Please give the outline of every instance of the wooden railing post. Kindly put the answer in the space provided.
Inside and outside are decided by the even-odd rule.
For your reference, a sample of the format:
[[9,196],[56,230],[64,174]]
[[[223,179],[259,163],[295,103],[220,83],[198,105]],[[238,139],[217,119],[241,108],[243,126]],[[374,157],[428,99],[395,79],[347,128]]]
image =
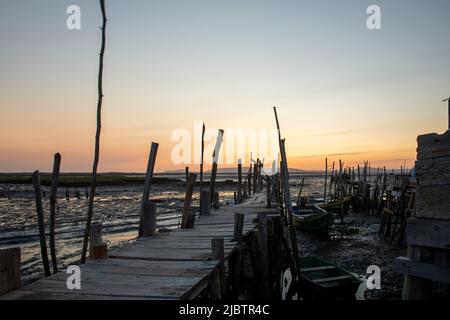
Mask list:
[[17,289],[21,288],[21,274],[20,270],[21,262],[21,251],[19,247],[14,248],[4,249],[0,250],[0,296]]

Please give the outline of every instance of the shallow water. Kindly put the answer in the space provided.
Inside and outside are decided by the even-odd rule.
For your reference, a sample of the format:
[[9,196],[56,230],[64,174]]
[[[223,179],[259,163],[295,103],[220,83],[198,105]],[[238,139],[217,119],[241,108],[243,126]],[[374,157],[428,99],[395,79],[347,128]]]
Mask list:
[[[22,278],[26,283],[43,275],[33,186],[28,185],[16,185],[0,184],[0,249],[16,246],[21,246],[22,262]],[[131,241],[137,236],[140,206],[143,186],[121,186],[98,187],[95,200],[93,221],[101,221],[103,225],[103,234],[109,248]],[[84,188],[78,189],[81,198],[76,197],[76,188],[60,188],[57,197],[58,206],[55,235],[57,252],[58,266],[63,267],[79,261],[87,210],[87,201]],[[151,199],[157,201],[157,228],[175,229],[179,226],[185,191],[184,183],[170,183],[152,186]],[[322,179],[315,177],[305,178],[304,194],[319,192],[323,185]],[[222,205],[226,205],[233,202],[233,186],[222,185],[216,188],[220,194]],[[43,201],[46,229],[48,233],[49,201],[49,190],[46,186],[42,188],[46,195]],[[291,190],[294,198],[298,192],[300,177],[294,177],[291,181]],[[192,210],[198,212],[198,188],[195,189],[193,199]],[[66,191],[69,191],[69,199],[66,198]]]

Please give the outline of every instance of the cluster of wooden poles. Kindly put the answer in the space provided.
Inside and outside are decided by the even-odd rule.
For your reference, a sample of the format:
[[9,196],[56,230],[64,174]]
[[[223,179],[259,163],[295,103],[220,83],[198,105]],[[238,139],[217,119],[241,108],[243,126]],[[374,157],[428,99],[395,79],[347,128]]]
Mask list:
[[404,244],[404,240],[407,218],[410,217],[415,205],[415,185],[410,182],[410,175],[405,167],[400,167],[400,174],[395,174],[393,169],[389,175],[386,168],[378,167],[375,174],[372,174],[370,163],[366,160],[363,166],[351,167],[343,167],[341,159],[339,162],[339,169],[335,171],[335,163],[332,164],[331,180],[328,191],[325,191],[325,201],[332,202],[336,202],[342,204],[342,211],[341,218],[345,215],[350,205],[355,213],[362,213],[372,215],[380,216],[382,220],[379,232],[379,236],[383,241],[400,246]]

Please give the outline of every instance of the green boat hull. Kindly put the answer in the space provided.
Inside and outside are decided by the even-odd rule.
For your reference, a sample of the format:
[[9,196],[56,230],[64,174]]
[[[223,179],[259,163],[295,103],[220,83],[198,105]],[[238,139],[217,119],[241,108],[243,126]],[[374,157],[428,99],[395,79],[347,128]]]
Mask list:
[[307,300],[324,299],[344,299],[355,300],[355,294],[361,283],[359,279],[350,273],[322,259],[314,257],[300,257],[300,266],[301,274],[300,278],[301,292],[302,297]]
[[315,206],[315,212],[308,214],[303,215],[299,213],[293,215],[295,226],[297,230],[302,230],[314,233],[323,234],[328,234],[329,231],[334,221],[334,217],[333,214]]

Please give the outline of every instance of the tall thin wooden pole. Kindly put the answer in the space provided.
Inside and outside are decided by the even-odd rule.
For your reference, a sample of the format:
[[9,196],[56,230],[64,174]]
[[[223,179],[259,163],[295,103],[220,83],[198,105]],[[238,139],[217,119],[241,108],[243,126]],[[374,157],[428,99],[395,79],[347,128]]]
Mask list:
[[35,171],[32,176],[33,186],[34,184],[36,207],[37,215],[40,241],[42,261],[43,261],[44,272],[46,277],[50,276],[50,269],[47,250],[45,230],[44,221],[44,216],[42,204],[42,195],[40,187],[40,180],[39,171]]
[[327,187],[328,170],[328,160],[326,157],[325,162],[325,176],[324,193],[324,206],[326,203]]
[[56,210],[56,197],[58,185],[59,173],[60,173],[61,155],[57,152],[54,157],[53,172],[51,184],[50,197],[50,237],[49,241],[53,270],[54,274],[58,272],[56,252],[55,237],[55,232]]
[[220,129],[219,129],[215,147],[212,157],[213,157],[212,162],[212,167],[210,179],[210,204],[211,206],[214,198],[215,186],[215,184],[218,166],[219,154],[221,145],[223,140],[224,130]]
[[99,159],[100,147],[101,121],[101,113],[103,97],[103,90],[102,86],[103,82],[103,64],[105,48],[106,38],[106,27],[107,21],[105,9],[105,0],[100,0],[100,4],[102,15],[103,20],[102,33],[102,41],[99,62],[98,87],[97,119],[97,125],[95,141],[95,149],[93,165],[92,177],[91,186],[88,204],[88,211],[81,258],[81,263],[85,263],[91,225],[93,213],[93,207],[96,188],[97,172]]
[[206,128],[204,122],[202,126],[201,146],[201,151],[200,170],[200,202],[199,206],[200,212],[201,215],[203,211],[202,208],[202,203],[205,201],[202,201],[203,193],[203,176],[204,156],[204,137]]

